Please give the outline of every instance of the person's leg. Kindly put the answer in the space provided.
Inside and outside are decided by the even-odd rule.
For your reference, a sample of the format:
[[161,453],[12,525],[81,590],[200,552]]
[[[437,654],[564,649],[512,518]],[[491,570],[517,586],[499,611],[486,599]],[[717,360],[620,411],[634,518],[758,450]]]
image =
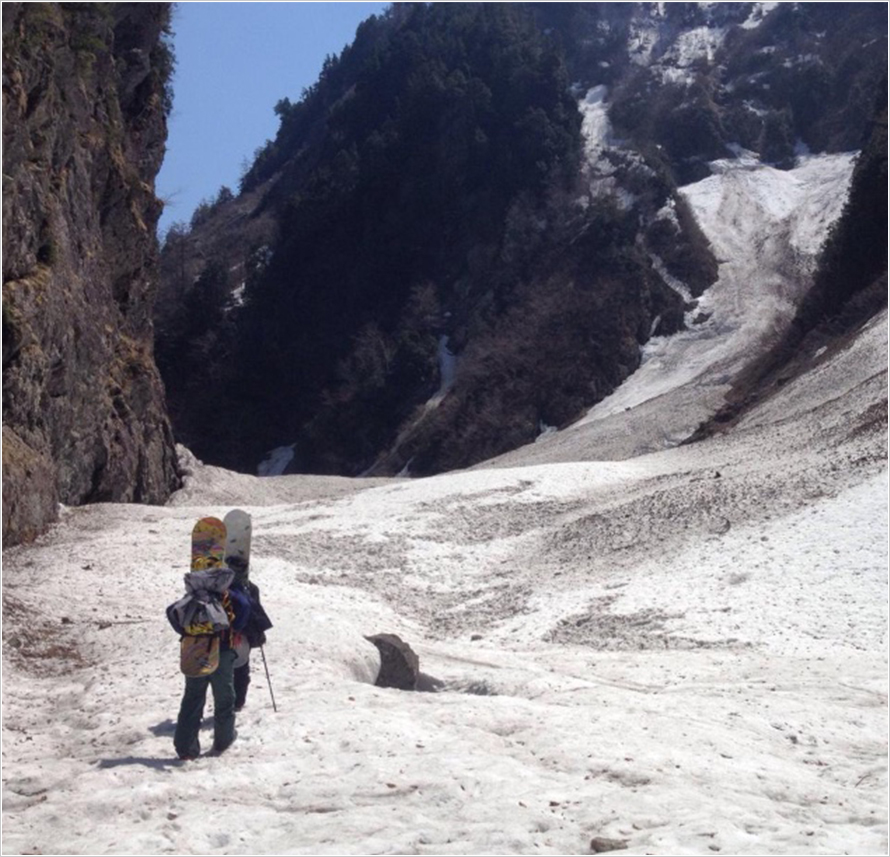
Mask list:
[[250,663],[249,660],[242,665],[234,669],[235,707],[235,711],[240,711],[243,707],[246,701],[246,697],[250,680]]
[[189,678],[185,678],[185,687],[182,699],[174,736],[174,747],[180,758],[190,758],[197,757],[200,753],[199,732],[204,708],[209,677]]
[[235,739],[235,709],[234,662],[236,658],[236,652],[230,648],[220,652],[219,668],[210,676],[214,699],[214,750],[222,753]]

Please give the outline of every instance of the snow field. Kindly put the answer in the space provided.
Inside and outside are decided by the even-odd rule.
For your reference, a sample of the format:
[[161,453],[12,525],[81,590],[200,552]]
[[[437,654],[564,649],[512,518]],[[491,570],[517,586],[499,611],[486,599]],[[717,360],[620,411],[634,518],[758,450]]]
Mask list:
[[[152,509],[105,505],[77,509],[35,547],[7,552],[15,582],[6,591],[26,612],[40,603],[61,640],[85,659],[75,670],[51,655],[37,660],[48,674],[19,683],[19,663],[7,659],[4,729],[4,850],[67,853],[583,853],[594,835],[627,840],[634,853],[795,853],[880,853],[886,842],[886,470],[842,488],[819,482],[826,493],[789,512],[777,501],[765,525],[739,493],[741,518],[725,530],[719,501],[690,537],[666,538],[657,520],[649,523],[665,554],[655,562],[649,536],[634,530],[622,561],[612,550],[590,564],[586,544],[565,539],[570,526],[590,530],[588,514],[620,522],[622,507],[658,509],[666,487],[696,501],[696,490],[750,480],[757,466],[714,443],[725,474],[713,478],[713,458],[694,446],[632,461],[469,471],[422,481],[394,482],[291,504],[254,506],[254,573],[274,622],[267,649],[278,714],[273,713],[261,661],[253,657],[254,680],[235,746],[224,756],[186,765],[172,759],[172,731],[180,692],[175,637],[161,618],[187,566],[187,535],[195,516],[226,511],[216,504]],[[377,652],[362,636],[385,631],[397,632],[417,649],[422,669],[445,684],[440,694],[409,694],[374,688]],[[215,496],[219,487],[288,494],[301,476],[260,480],[196,466],[190,491]],[[595,618],[608,637],[547,640],[547,634],[600,602]],[[102,628],[94,612],[98,597],[121,624]],[[675,525],[682,505],[662,510]],[[133,567],[135,550],[150,559]],[[622,636],[614,621],[634,626]],[[553,552],[553,535],[568,553]]]

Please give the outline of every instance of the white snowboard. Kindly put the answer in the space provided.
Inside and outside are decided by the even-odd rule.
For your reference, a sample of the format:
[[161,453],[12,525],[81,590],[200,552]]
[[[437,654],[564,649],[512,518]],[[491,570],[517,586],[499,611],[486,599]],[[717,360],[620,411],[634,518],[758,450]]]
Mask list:
[[226,545],[225,554],[226,558],[236,556],[242,558],[248,565],[250,560],[251,534],[251,518],[249,514],[239,509],[235,509],[226,514],[224,521],[226,528]]

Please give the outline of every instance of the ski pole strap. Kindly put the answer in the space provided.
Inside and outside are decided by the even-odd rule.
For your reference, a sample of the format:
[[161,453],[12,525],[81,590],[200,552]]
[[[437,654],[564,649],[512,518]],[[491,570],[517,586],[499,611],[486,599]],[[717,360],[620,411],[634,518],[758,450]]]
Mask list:
[[270,678],[269,673],[268,667],[264,650],[263,646],[260,646],[260,649],[264,664],[267,681],[273,706],[273,711],[277,714],[277,707],[275,701]]

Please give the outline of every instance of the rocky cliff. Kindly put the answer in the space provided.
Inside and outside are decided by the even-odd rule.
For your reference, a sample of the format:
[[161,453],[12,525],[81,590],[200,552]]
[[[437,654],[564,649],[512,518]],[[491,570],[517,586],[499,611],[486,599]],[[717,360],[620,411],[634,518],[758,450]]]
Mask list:
[[154,180],[164,154],[172,56],[163,36],[169,22],[169,4],[3,3],[3,544],[31,539],[57,516],[58,504],[110,501],[163,502],[178,483],[172,433],[165,408],[163,387],[154,363],[152,312],[157,273],[156,223],[162,207],[154,192]]

